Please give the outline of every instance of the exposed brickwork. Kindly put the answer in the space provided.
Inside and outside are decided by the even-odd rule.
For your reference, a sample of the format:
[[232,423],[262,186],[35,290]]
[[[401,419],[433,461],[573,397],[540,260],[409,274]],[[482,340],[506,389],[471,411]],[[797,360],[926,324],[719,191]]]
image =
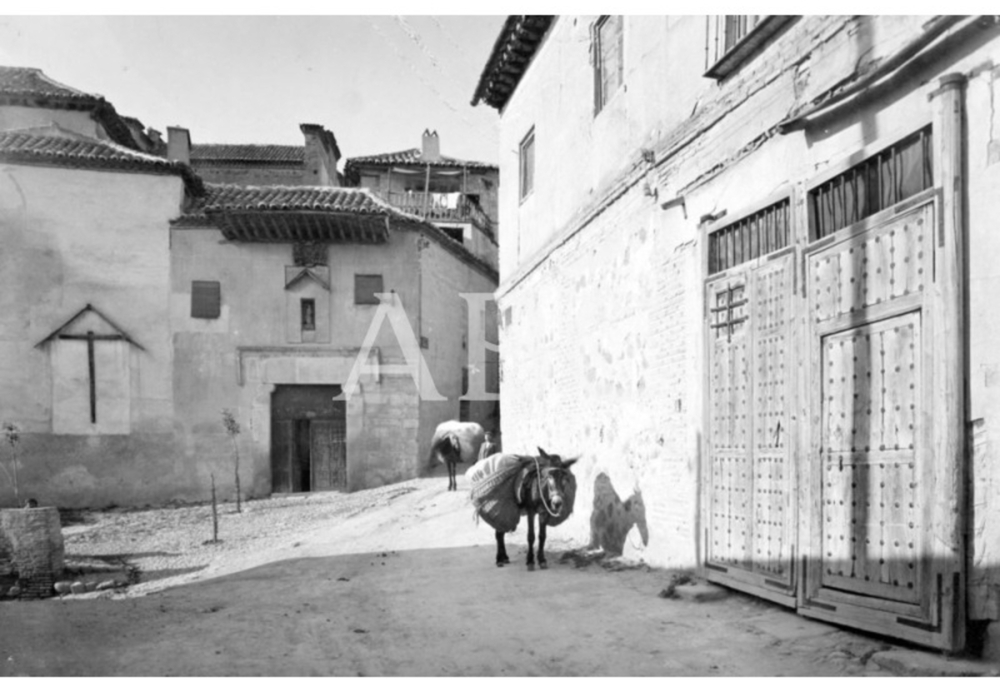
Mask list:
[[[789,189],[798,225],[804,221],[804,183],[866,146],[884,145],[910,133],[930,116],[924,87],[901,81],[899,101],[871,100],[845,110],[836,124],[816,126],[808,135],[779,133],[779,125],[846,83],[862,78],[923,32],[930,17],[802,17],[719,83],[703,77],[705,17],[632,18],[626,26],[624,85],[597,115],[593,110],[593,69],[588,48],[591,17],[560,17],[501,115],[501,149],[515,150],[530,129],[536,134],[535,188],[522,198],[515,182],[501,187],[501,213],[505,228],[501,236],[502,401],[506,452],[526,451],[540,445],[551,451],[585,457],[577,467],[581,503],[573,520],[563,527],[584,543],[588,538],[595,479],[603,473],[623,500],[640,484],[649,528],[649,544],[644,548],[634,527],[622,549],[660,565],[694,564],[700,543],[698,482],[703,412],[703,294],[700,216],[738,212]],[[922,84],[948,71],[969,71],[987,57],[971,54],[927,69]],[[508,177],[518,176],[518,156],[501,156],[501,171]],[[988,128],[981,123],[974,137]]]

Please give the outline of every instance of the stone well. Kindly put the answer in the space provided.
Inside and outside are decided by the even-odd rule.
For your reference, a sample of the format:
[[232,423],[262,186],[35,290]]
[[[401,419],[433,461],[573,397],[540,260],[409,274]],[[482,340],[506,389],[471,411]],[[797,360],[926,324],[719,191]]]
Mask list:
[[54,583],[64,571],[64,545],[59,514],[55,507],[40,507],[27,509],[0,509],[0,562],[8,560],[17,574],[22,598],[44,598],[52,595]]

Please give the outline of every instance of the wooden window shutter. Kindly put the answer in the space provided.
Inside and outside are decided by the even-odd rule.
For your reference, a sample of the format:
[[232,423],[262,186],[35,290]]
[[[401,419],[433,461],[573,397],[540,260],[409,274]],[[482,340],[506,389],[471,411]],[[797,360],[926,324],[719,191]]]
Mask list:
[[355,304],[360,305],[377,305],[381,302],[374,294],[384,292],[382,275],[360,275],[355,275]]
[[191,317],[195,318],[214,319],[220,317],[221,305],[221,287],[218,281],[192,281],[191,298]]

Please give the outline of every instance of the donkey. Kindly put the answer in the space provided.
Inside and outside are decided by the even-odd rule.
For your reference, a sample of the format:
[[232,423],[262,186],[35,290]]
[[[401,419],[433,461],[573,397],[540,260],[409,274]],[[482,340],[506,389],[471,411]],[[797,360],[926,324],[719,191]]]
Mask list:
[[449,480],[448,491],[457,490],[456,470],[458,463],[465,459],[474,460],[484,440],[484,431],[481,425],[471,422],[446,421],[438,425],[432,438],[430,463],[432,467],[438,462],[446,464]]
[[[547,565],[544,553],[547,526],[559,525],[572,514],[576,488],[575,476],[570,470],[576,459],[563,460],[559,455],[550,455],[538,446],[539,458],[527,457],[514,487],[516,503],[521,515],[526,515],[528,520],[528,536],[527,569],[532,572],[535,568],[534,542],[535,538],[535,515],[539,518],[538,550],[537,555],[539,568],[546,569]],[[496,565],[502,567],[510,562],[504,543],[504,532],[497,530],[495,534],[497,544]]]

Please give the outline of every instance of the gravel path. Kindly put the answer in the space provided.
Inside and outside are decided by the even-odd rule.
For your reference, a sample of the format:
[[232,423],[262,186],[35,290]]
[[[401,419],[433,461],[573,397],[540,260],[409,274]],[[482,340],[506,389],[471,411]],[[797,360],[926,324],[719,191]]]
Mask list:
[[[443,480],[429,477],[350,494],[336,492],[281,496],[244,502],[241,513],[236,513],[234,502],[219,505],[219,544],[212,543],[212,512],[210,504],[157,509],[88,511],[66,515],[63,530],[67,565],[72,567],[123,562],[139,571],[139,582],[112,595],[118,597],[139,596],[174,585],[234,572],[299,553],[289,551],[301,546],[314,545],[351,519],[365,512],[390,506],[393,500],[405,496],[436,497],[443,489]],[[466,495],[452,493],[447,500],[453,504],[466,501]]]

